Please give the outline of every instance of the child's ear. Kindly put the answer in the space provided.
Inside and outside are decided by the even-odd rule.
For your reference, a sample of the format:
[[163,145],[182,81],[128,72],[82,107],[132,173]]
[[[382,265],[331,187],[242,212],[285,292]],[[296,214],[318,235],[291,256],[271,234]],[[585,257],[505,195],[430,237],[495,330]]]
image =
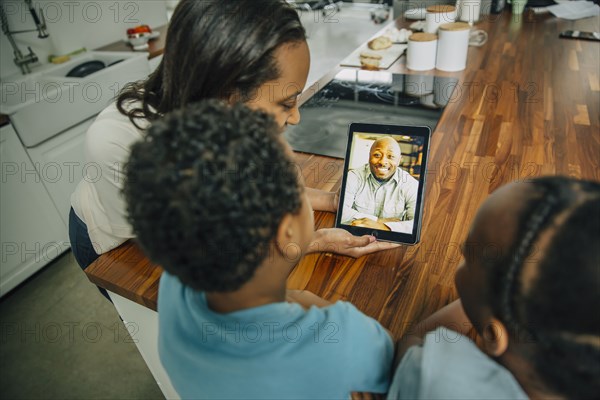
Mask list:
[[492,317],[487,323],[482,331],[483,347],[485,352],[492,357],[499,357],[507,350],[509,339],[507,330],[504,324],[497,319]]
[[294,220],[293,215],[288,213],[282,219],[277,230],[277,234],[275,238],[275,245],[278,251],[281,255],[285,256],[288,250],[289,245],[293,242],[294,236]]

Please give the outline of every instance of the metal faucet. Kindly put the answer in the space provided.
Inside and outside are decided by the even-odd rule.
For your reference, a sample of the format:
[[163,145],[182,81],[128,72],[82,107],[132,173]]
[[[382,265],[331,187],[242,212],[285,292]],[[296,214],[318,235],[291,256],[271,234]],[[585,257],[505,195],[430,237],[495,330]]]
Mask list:
[[14,31],[10,31],[8,23],[8,19],[5,10],[0,2],[0,19],[3,33],[6,35],[14,51],[15,58],[14,59],[15,64],[20,68],[23,75],[31,72],[29,65],[38,61],[38,57],[28,45],[29,54],[25,55],[19,49],[12,35],[21,33],[38,31],[38,38],[47,38],[49,34],[46,29],[47,29],[45,18],[42,9],[39,10],[41,21],[32,4],[32,0],[25,0],[31,14],[36,25],[36,29]]

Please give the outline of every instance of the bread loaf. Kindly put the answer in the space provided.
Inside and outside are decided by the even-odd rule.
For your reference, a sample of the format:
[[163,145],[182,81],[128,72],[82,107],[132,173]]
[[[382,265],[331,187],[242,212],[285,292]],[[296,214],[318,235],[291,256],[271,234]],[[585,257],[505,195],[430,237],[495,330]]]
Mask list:
[[389,37],[385,36],[380,36],[368,42],[368,47],[372,50],[383,50],[391,47],[392,45],[392,41]]

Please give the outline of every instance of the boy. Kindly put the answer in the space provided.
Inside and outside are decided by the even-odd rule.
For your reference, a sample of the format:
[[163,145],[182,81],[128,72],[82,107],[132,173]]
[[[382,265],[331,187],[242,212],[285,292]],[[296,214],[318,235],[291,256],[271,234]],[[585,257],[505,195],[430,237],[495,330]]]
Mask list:
[[347,398],[352,391],[386,392],[394,343],[381,325],[346,302],[330,303],[308,292],[286,291],[287,277],[309,246],[314,234],[313,213],[295,165],[291,161],[291,152],[271,117],[240,105],[230,106],[214,101],[207,101],[166,116],[150,128],[143,140],[133,146],[124,191],[131,223],[141,245],[150,258],[164,267],[159,290],[159,354],[176,390],[184,398]]

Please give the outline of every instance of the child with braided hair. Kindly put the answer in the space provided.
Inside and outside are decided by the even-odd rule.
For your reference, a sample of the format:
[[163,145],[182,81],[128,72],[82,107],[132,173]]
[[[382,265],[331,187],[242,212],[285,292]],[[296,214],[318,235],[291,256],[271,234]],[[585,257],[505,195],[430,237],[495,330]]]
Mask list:
[[[458,268],[455,279],[460,299],[443,308],[418,325],[416,330],[401,340],[397,353],[402,357],[387,398],[418,399],[455,398],[572,398],[583,399],[596,398],[600,392],[600,314],[592,311],[600,302],[600,183],[557,177],[546,177],[506,185],[492,194],[480,208],[463,247],[464,260]],[[473,326],[478,334],[477,345],[465,336]]]

